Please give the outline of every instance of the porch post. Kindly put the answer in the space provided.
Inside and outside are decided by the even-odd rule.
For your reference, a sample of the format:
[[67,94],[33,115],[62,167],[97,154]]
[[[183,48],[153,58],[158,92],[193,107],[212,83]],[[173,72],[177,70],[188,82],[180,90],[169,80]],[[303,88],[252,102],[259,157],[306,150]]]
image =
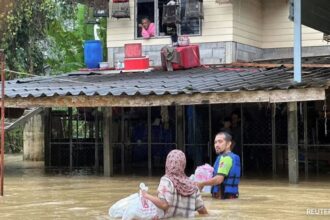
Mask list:
[[72,129],[73,131],[72,120],[72,107],[70,107],[68,108],[69,120],[69,125],[68,123],[69,129],[68,128],[69,132],[69,166],[70,172],[72,172],[73,164],[73,141],[72,137],[73,132]]
[[183,106],[176,105],[176,139],[177,149],[184,150],[183,135]]
[[95,165],[94,163],[95,169],[98,173],[99,171],[99,120],[98,116],[99,112],[97,107],[94,111],[95,115],[94,117],[95,117],[95,147]]
[[213,139],[212,134],[212,105],[210,104],[207,106],[209,107],[208,110],[209,128],[209,136],[208,151],[209,163],[212,164],[213,154],[213,142],[212,137]]
[[152,149],[151,142],[151,107],[149,107],[147,108],[148,116],[148,121],[147,119],[148,125],[148,175],[151,176],[152,176],[152,151],[151,147]]
[[43,127],[44,131],[44,145],[45,143],[44,152],[44,160],[46,168],[51,166],[51,145],[50,141],[51,137],[51,108],[45,108],[44,113],[44,120],[45,126]]
[[124,116],[125,114],[124,109],[125,108],[121,107],[121,127],[120,125],[121,129],[121,173],[124,174],[125,172],[125,135],[124,137],[125,131],[125,125]]
[[301,0],[294,0],[294,81],[298,83],[302,82],[301,81],[301,58],[302,54],[301,43],[302,39],[301,22]]
[[299,173],[298,148],[298,140],[297,111],[297,102],[289,102],[291,103],[287,103],[288,109],[288,159],[289,168],[288,166],[289,179],[289,183],[294,184],[298,184]]
[[308,119],[307,121],[308,113],[308,109],[307,102],[304,102],[303,105],[303,109],[304,127],[304,147],[305,153],[304,157],[305,173],[305,178],[308,178]]
[[276,162],[277,157],[276,152],[276,105],[274,102],[272,105],[272,114],[271,123],[272,131],[271,129],[272,135],[272,169],[273,175],[276,175],[277,170],[276,169],[277,160]]
[[104,176],[113,176],[113,150],[111,141],[111,137],[112,135],[110,133],[112,125],[112,108],[110,107],[104,107],[103,109],[102,107],[103,117],[103,138],[104,158]]
[[241,103],[240,107],[241,123],[240,122],[241,126],[240,128],[241,130],[241,144],[240,142],[241,146],[240,146],[241,148],[241,174],[243,177],[245,173],[244,172],[244,132],[243,134],[244,130],[244,117],[243,106]]

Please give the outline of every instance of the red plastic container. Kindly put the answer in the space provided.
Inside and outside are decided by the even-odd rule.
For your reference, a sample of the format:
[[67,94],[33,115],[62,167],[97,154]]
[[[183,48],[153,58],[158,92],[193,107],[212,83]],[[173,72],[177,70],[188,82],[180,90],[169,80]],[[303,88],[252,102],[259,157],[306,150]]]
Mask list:
[[125,44],[124,47],[125,58],[133,58],[142,57],[142,44],[140,43],[133,43],[129,44]]
[[197,45],[188,45],[190,46],[178,47],[177,46],[176,50],[179,54],[180,60],[179,64],[175,63],[172,63],[173,69],[187,69],[200,66],[200,59],[199,46]]
[[125,58],[124,61],[124,65],[125,65],[124,69],[127,70],[141,70],[148,69],[149,67],[149,58],[145,57],[142,57],[138,58]]

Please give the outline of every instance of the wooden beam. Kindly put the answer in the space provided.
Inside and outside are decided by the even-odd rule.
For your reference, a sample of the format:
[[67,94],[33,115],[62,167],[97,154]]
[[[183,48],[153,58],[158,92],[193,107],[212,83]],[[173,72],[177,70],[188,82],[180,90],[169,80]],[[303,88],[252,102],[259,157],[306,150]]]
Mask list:
[[276,157],[277,159],[276,150],[276,104],[274,103],[272,104],[271,117],[271,123],[272,141],[272,172],[273,176],[276,175],[277,171],[277,164]]
[[241,158],[240,158],[241,160],[241,175],[243,176],[245,175],[244,166],[244,125],[245,127],[244,122],[245,121],[244,118],[243,106],[241,103],[240,108],[240,116],[241,120],[240,127],[241,131],[240,136],[241,141],[240,145],[241,149],[241,156],[240,154]]
[[297,106],[297,102],[291,102],[289,103],[288,104],[288,154],[288,160],[289,168],[288,166],[289,179],[289,183],[294,184],[298,184],[299,173],[298,142],[298,125]]
[[72,121],[73,113],[72,107],[70,107],[68,108],[69,120],[69,126],[68,124],[69,128],[68,130],[69,132],[69,166],[70,172],[72,172],[73,166],[73,125]]
[[[246,67],[264,68],[276,68],[280,67],[293,68],[294,66],[294,64],[290,64],[286,63],[285,64],[267,63],[248,63],[240,62],[237,62],[229,64],[225,65],[227,66]],[[306,64],[306,63],[301,65],[302,68],[330,68],[330,64]]]
[[213,145],[212,128],[212,105],[209,104],[208,107],[208,118],[209,122],[208,124],[208,128],[209,132],[208,130],[209,135],[208,140],[209,138],[208,145],[208,151],[209,163],[212,164],[213,160]]
[[308,104],[309,103],[305,102],[303,104],[303,110],[304,128],[304,149],[305,153],[304,162],[305,168],[304,166],[305,172],[305,178],[308,178],[308,159],[308,125]]
[[151,107],[149,107],[147,108],[147,112],[148,116],[147,114],[148,120],[147,118],[148,135],[148,175],[151,176],[152,176],[152,148],[151,143],[152,139],[151,132],[152,131],[151,124]]
[[103,165],[104,169],[104,176],[112,176],[113,174],[113,151],[111,138],[112,134],[110,134],[110,133],[112,126],[112,108],[110,107],[106,107],[102,109],[103,115],[103,141],[104,161]]
[[177,149],[184,151],[184,143],[183,136],[184,138],[183,131],[184,131],[183,124],[183,119],[184,121],[183,115],[183,111],[184,107],[179,105],[177,106],[176,107],[176,139]]
[[46,108],[44,111],[44,120],[45,124],[44,129],[44,141],[45,145],[44,150],[44,160],[46,168],[51,166],[51,146],[50,142],[51,138],[51,110],[50,108]]
[[97,107],[94,111],[95,115],[94,118],[95,116],[95,122],[94,120],[95,126],[95,136],[94,134],[95,140],[95,150],[94,155],[95,153],[94,158],[95,156],[94,165],[95,169],[98,174],[99,170],[99,117],[98,119],[99,113],[98,109]]
[[120,127],[121,129],[121,173],[124,174],[125,172],[125,119],[124,121],[125,113],[124,108],[120,108],[121,110],[121,123],[120,121],[121,125]]
[[304,89],[274,90],[266,91],[261,90],[257,91],[221,92],[172,95],[165,95],[159,96],[155,95],[143,96],[68,96],[39,97],[15,98],[6,98],[6,107],[68,107],[105,107],[110,106],[133,107],[161,106],[178,105],[212,104],[229,103],[256,103],[267,102],[274,103],[291,102],[306,101],[325,100],[325,88],[306,88]]

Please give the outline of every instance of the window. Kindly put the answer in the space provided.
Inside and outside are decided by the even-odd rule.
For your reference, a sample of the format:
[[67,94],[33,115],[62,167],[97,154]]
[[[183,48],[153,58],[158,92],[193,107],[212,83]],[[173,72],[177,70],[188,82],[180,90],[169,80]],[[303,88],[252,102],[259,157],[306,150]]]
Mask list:
[[[163,6],[167,4],[170,0],[136,0],[136,8],[135,12],[136,12],[135,36],[141,39],[142,35],[142,29],[139,24],[141,24],[143,18],[148,18],[152,24],[153,22],[155,26],[155,37],[168,36],[170,35],[169,30],[166,25],[162,25]],[[177,31],[179,35],[201,35],[201,19],[197,18],[189,18],[185,17],[186,4],[186,0],[180,0],[180,13],[181,23],[177,25]]]
[[197,18],[188,18],[185,16],[186,6],[186,0],[181,0],[181,20],[180,31],[181,35],[200,35],[200,29],[201,19]]

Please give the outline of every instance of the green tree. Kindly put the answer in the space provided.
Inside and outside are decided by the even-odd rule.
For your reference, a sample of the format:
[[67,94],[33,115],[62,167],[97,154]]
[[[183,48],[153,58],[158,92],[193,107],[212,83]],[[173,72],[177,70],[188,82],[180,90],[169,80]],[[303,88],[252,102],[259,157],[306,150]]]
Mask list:
[[[49,69],[51,74],[70,71],[83,66],[83,40],[89,39],[93,39],[93,26],[84,24],[84,19],[86,7],[77,3],[77,0],[16,0],[14,1],[0,0],[2,5],[6,6],[6,10],[0,11],[0,26],[3,33],[1,36],[0,47],[6,50],[6,61],[8,68],[17,71],[27,72],[39,75],[44,74],[45,69]],[[106,21],[102,19],[103,30],[106,25]],[[103,35],[103,41],[105,41],[105,35]]]
[[[84,40],[94,39],[93,28],[93,24],[85,24],[85,18],[87,11],[87,6],[78,3],[77,9],[76,16],[75,20],[70,20],[64,21],[58,20],[52,23],[48,31],[48,42],[52,42],[56,46],[52,46],[50,52],[53,53],[48,55],[47,62],[53,70],[57,70],[57,72],[66,72],[71,71],[75,69],[84,67],[84,62],[83,46]],[[101,32],[100,36],[102,41],[105,42],[106,37],[105,35],[106,19],[99,19],[100,24],[101,28]]]

